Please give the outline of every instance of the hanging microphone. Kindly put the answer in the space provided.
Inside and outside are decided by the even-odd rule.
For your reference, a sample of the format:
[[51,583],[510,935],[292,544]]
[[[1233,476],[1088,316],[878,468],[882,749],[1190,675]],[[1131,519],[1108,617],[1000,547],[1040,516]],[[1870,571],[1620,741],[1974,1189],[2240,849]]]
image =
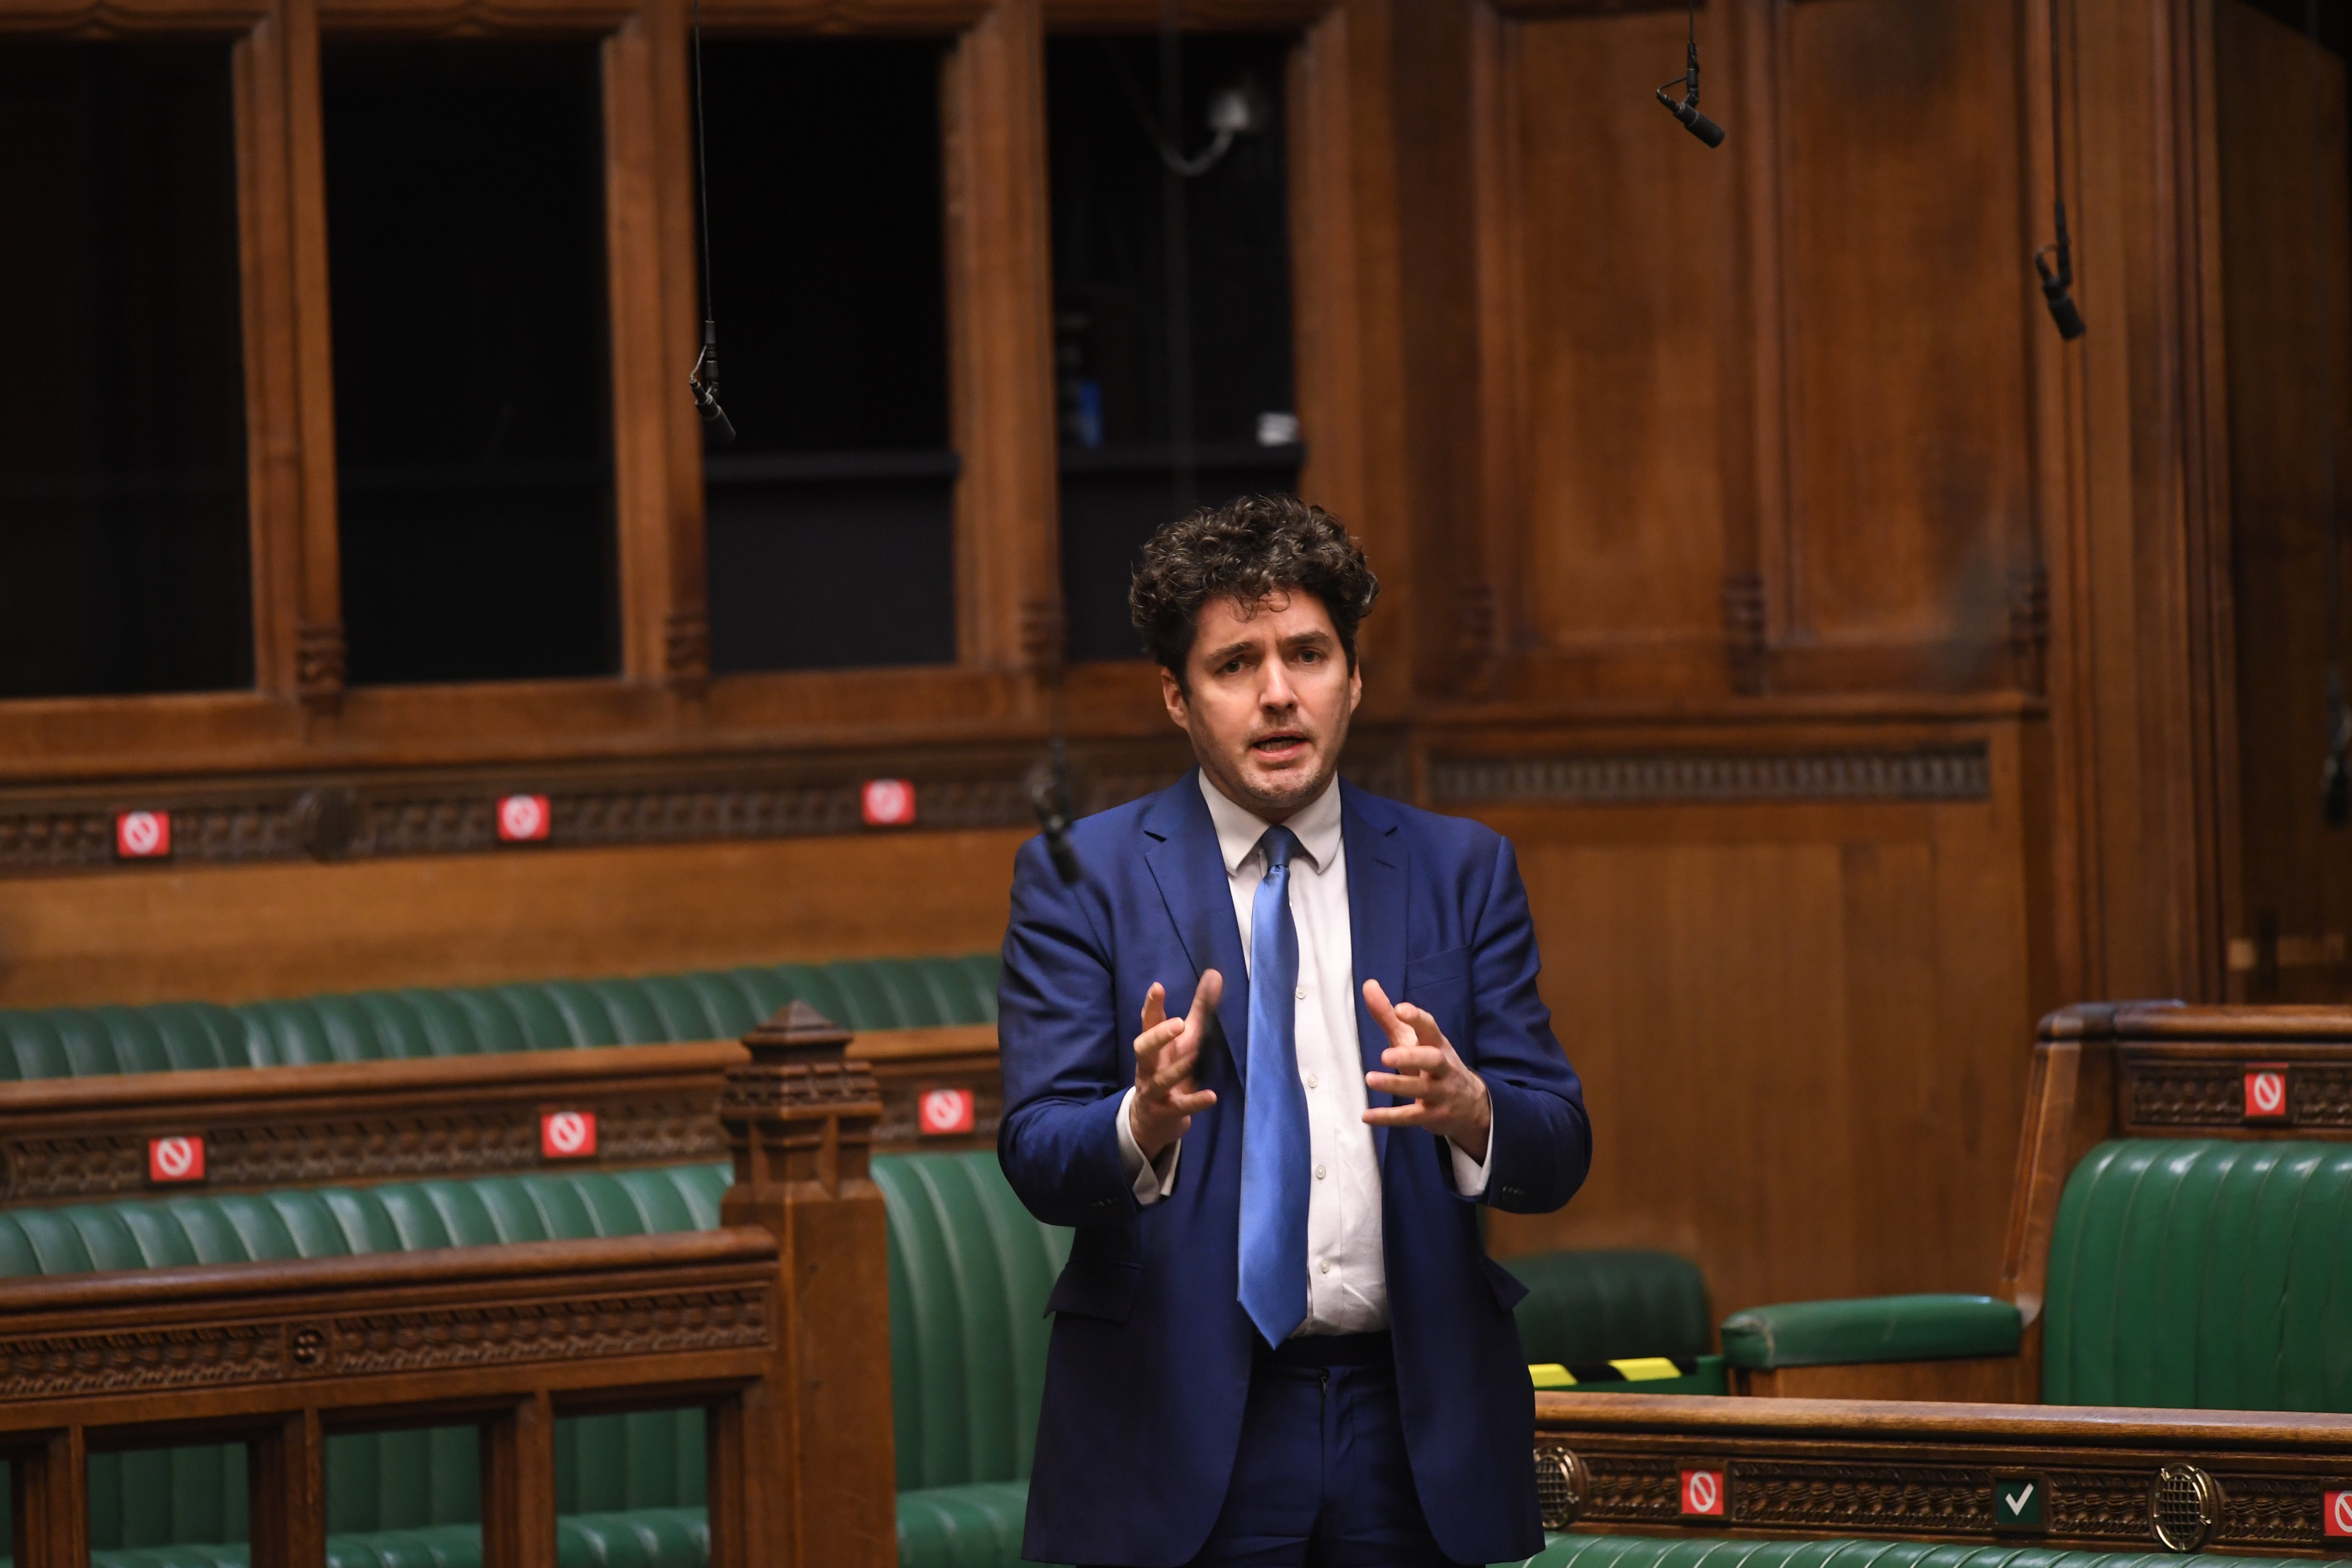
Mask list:
[[724,447],[735,439],[736,432],[719,402],[719,367],[715,338],[715,322],[707,319],[703,325],[703,345],[688,378],[688,384],[713,446]]
[[[2069,294],[2073,279],[2071,251],[2063,199],[2054,203],[2056,238],[2054,244],[2036,251],[2032,258],[2051,316],[2065,342],[2084,337],[2087,325]],[[2054,268],[2045,258],[2054,253],[2057,261]]]
[[2327,752],[2323,767],[2322,794],[2323,820],[2328,827],[2340,828],[2352,819],[2352,706],[2347,706],[2338,671],[2332,665],[2326,674]]
[[1711,149],[1719,147],[1726,139],[1727,131],[1699,110],[1699,66],[1695,32],[1696,0],[1692,0],[1690,10],[1690,35],[1687,44],[1685,76],[1681,79],[1685,94],[1679,101],[1668,96],[1667,89],[1676,84],[1671,80],[1656,89],[1655,97],[1685,127]]
[[1066,884],[1075,884],[1083,879],[1082,867],[1069,836],[1073,818],[1066,745],[1058,735],[1051,741],[1052,764],[1033,770],[1030,782],[1032,804],[1057,873]]
[[698,208],[700,226],[703,296],[706,311],[700,351],[688,376],[689,388],[711,444],[721,447],[731,443],[737,433],[719,403],[719,374],[715,325],[715,306],[712,301],[708,189],[704,127],[704,99],[698,0],[694,0],[691,23],[694,84],[695,153]]

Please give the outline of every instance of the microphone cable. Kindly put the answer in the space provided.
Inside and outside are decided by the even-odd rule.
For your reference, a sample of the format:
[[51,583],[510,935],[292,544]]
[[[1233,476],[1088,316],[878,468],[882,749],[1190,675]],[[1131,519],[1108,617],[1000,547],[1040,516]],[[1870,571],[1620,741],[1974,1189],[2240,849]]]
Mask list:
[[693,60],[697,201],[700,240],[704,312],[701,349],[688,376],[689,388],[711,443],[723,447],[735,438],[735,430],[719,403],[719,370],[715,331],[715,303],[711,282],[701,36],[699,16],[700,0],[693,0],[691,26]]
[[1668,89],[1677,84],[1672,79],[1656,89],[1656,100],[1671,112],[1676,120],[1710,149],[1718,148],[1727,136],[1724,128],[1699,111],[1699,64],[1696,38],[1696,0],[1689,0],[1685,73],[1680,80],[1685,94],[1679,101],[1668,96]]

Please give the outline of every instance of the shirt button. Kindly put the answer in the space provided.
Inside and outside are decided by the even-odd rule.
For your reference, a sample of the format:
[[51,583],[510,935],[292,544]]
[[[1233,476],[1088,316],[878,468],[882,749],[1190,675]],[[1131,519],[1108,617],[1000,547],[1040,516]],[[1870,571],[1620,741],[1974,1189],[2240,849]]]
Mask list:
[[1310,1072],[1306,1075],[1306,1086],[1311,1089],[1318,1087],[1318,1079],[1317,1074]]
[[1296,994],[1296,999],[1301,1001],[1307,998],[1307,990],[1303,986],[1297,989]]
[[1327,1275],[1330,1272],[1330,1264],[1328,1258],[1320,1261],[1319,1266],[1320,1272]]
[[1327,1172],[1326,1167],[1323,1163],[1318,1163],[1314,1168],[1314,1174],[1316,1179],[1320,1180],[1325,1179]]

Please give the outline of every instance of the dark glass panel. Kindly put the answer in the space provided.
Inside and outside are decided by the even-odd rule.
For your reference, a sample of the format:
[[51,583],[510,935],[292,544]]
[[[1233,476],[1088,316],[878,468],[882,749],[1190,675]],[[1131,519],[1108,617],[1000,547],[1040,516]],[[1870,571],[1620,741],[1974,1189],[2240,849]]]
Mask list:
[[[1282,88],[1288,39],[1261,36],[1185,35],[1179,48],[1181,111],[1173,131],[1160,123],[1161,41],[1156,37],[1066,37],[1047,41],[1047,75],[1064,580],[1074,658],[1133,658],[1138,645],[1125,611],[1128,583],[1139,548],[1160,525],[1196,505],[1296,486],[1299,458],[1294,408],[1291,288]],[[1209,151],[1212,99],[1236,89],[1255,107],[1255,124],[1204,172],[1187,179],[1169,172],[1160,143],[1194,161]]]
[[955,656],[952,505],[957,460],[949,445],[938,43],[915,40],[727,40],[705,44],[712,288],[722,354],[722,397],[739,439],[705,458],[713,666],[720,672],[952,661]]
[[608,675],[618,669],[617,573],[611,454],[601,102],[597,47],[588,42],[329,42],[322,61],[343,599],[354,684]]
[[226,44],[122,45],[0,43],[0,698],[226,689],[252,684],[253,666],[235,142],[229,50]]

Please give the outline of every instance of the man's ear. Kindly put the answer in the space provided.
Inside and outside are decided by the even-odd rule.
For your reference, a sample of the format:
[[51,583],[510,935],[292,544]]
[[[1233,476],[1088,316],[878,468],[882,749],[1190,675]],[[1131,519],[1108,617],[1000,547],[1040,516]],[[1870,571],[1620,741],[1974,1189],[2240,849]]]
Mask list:
[[1159,667],[1164,706],[1171,720],[1179,728],[1189,731],[1189,707],[1182,687],[1173,671],[1163,665]]
[[1362,694],[1363,685],[1360,663],[1351,658],[1349,662],[1349,714],[1351,718],[1360,705]]

